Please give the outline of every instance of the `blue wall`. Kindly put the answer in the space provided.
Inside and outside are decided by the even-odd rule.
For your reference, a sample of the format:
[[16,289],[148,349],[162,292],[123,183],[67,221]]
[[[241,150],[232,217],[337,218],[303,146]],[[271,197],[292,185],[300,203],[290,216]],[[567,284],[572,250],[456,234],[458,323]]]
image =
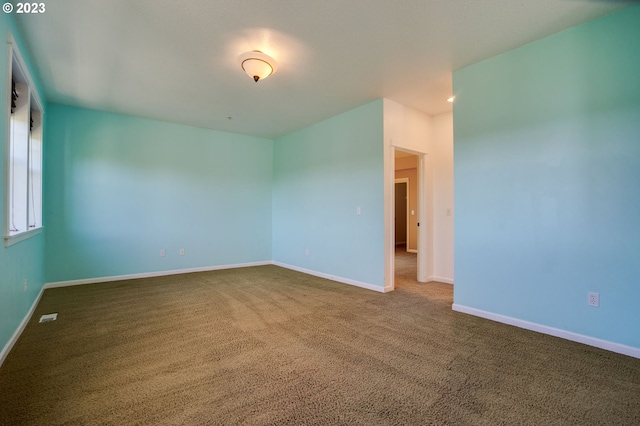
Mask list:
[[[455,157],[455,303],[461,305],[633,347],[640,347],[640,259],[640,24],[640,7],[632,7],[460,70],[454,73],[454,91],[457,95],[454,113]],[[587,306],[587,292],[600,292],[600,308]]]
[[[133,117],[51,104],[47,115],[45,188],[46,250],[46,277],[49,282],[265,261],[271,261],[271,230],[272,140],[227,133]],[[166,250],[166,257],[160,257],[161,248]],[[185,256],[178,255],[181,248],[185,248]]]
[[[6,248],[3,242],[0,246],[0,349],[4,348],[32,305],[44,283],[44,236],[42,233]],[[6,218],[6,200],[5,196],[6,180],[6,164],[7,124],[6,120],[8,104],[4,101],[0,101],[0,108],[0,139],[0,202],[2,206],[0,213],[2,220],[2,232],[4,237]],[[43,94],[27,51],[13,20],[12,15],[1,13],[0,18],[0,46],[7,49],[7,33],[11,32],[40,94]],[[6,49],[0,56],[0,87],[1,99],[7,99],[6,87],[8,66],[8,57]],[[24,282],[26,278],[28,283],[28,290],[24,292]],[[42,105],[45,110],[47,105]]]
[[[378,100],[275,140],[274,146],[273,231],[273,259],[277,262],[384,288],[383,121],[383,100]],[[361,209],[361,215],[356,215],[357,206]]]

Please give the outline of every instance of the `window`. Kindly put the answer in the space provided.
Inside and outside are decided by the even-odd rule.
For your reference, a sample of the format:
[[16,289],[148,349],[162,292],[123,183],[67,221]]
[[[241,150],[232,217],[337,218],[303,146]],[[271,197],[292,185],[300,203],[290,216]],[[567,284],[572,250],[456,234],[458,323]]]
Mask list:
[[11,66],[7,84],[7,110],[8,120],[6,172],[6,200],[5,247],[20,241],[40,232],[42,228],[42,197],[43,113],[39,98],[23,60],[11,35],[9,41],[9,56],[11,60]]

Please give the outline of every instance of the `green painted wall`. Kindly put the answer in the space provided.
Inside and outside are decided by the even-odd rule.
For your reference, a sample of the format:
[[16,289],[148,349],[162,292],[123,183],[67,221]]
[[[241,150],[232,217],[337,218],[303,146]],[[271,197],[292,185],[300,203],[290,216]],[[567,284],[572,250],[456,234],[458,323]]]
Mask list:
[[[32,305],[44,283],[44,234],[40,234],[8,247],[0,244],[0,349],[5,347]],[[20,51],[40,94],[42,95],[37,76],[34,71],[29,56],[11,15],[1,13],[0,18],[0,44],[4,49],[0,55],[0,87],[1,99],[7,99],[6,87],[8,66],[7,42],[9,30],[18,44]],[[3,236],[5,231],[6,216],[6,163],[7,125],[6,118],[2,118],[0,122],[0,134],[2,150],[0,152],[0,196]],[[0,117],[6,117],[8,105],[4,100],[0,104]],[[26,278],[29,288],[24,292],[24,282]]]
[[[454,72],[454,90],[457,95],[454,112],[455,228],[455,303],[465,306],[640,349],[640,308],[640,147],[640,7],[632,7]],[[600,292],[600,308],[587,306],[587,292]]]
[[[47,167],[45,175],[46,203],[46,280],[52,282],[265,261],[271,261],[272,141],[254,137],[220,132],[134,117],[51,104],[47,115],[46,148]],[[181,248],[185,248],[185,256],[178,255]],[[166,257],[159,256],[162,249],[166,250]]]
[[[348,279],[384,288],[384,237],[383,160],[383,101],[378,100],[277,139],[274,144],[273,231],[273,259],[278,262],[329,275]],[[355,214],[359,206],[361,215]]]

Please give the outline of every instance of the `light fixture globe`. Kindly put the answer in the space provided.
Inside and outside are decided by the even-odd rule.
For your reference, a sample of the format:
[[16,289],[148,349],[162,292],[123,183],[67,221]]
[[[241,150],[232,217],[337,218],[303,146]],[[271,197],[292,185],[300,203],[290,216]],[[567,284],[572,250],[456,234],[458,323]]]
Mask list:
[[240,55],[238,59],[241,66],[246,73],[257,82],[260,80],[264,79],[272,74],[276,71],[277,67],[276,60],[260,51],[254,50],[256,51],[246,52]]

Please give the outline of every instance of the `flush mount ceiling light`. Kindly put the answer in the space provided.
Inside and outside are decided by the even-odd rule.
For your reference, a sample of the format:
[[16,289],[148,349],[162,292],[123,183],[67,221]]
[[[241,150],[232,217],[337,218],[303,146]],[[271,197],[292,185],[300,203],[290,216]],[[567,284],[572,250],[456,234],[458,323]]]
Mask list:
[[276,60],[260,51],[255,50],[250,52],[246,52],[240,55],[238,59],[242,68],[249,76],[253,78],[255,82],[264,79],[272,74],[276,71],[277,67]]

